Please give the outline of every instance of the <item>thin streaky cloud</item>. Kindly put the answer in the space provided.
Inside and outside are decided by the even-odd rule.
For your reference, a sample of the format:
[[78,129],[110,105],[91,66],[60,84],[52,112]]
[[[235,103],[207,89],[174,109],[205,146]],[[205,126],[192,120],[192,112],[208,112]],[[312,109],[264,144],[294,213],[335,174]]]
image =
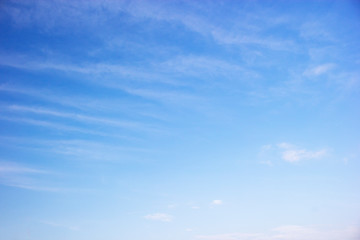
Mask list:
[[87,109],[93,107],[101,108],[98,104],[94,104],[94,102],[89,99],[84,98],[74,97],[69,98],[68,96],[57,96],[54,92],[46,90],[47,89],[41,89],[41,90],[23,86],[14,86],[7,84],[1,84],[0,87],[0,91],[18,94],[33,97],[44,100],[49,101],[47,102],[57,103],[61,105],[67,106],[74,107],[78,109]]
[[[146,4],[146,7],[138,2],[134,1],[127,9],[128,12],[134,16],[141,17],[145,17],[162,21],[172,21],[180,23],[190,30],[206,37],[210,36],[220,44],[226,44],[243,46],[244,44],[255,45],[274,50],[281,50],[292,51],[296,48],[295,41],[271,38],[260,35],[256,35],[251,31],[249,32],[252,28],[241,29],[238,33],[234,33],[234,29],[230,30],[212,23],[208,20],[189,13],[185,13],[172,10],[170,15],[169,13],[169,9],[163,9],[160,5],[155,5]],[[272,21],[270,17],[263,16],[264,23],[268,22],[269,18],[272,24],[276,24],[276,22]],[[259,18],[255,13],[253,17]],[[238,14],[238,16],[243,16],[243,14]]]
[[[279,16],[274,21],[274,16],[267,14],[264,10],[260,14],[245,12],[239,12],[236,16],[245,16],[234,22],[246,22],[245,27],[242,27],[236,34],[232,28],[228,29],[207,19],[191,13],[181,11],[170,7],[165,4],[150,4],[142,1],[120,2],[108,1],[103,3],[85,4],[86,3],[59,4],[59,10],[50,15],[48,9],[50,6],[44,3],[38,4],[30,11],[18,13],[18,9],[6,7],[6,11],[12,18],[16,22],[23,25],[30,25],[34,23],[50,28],[59,27],[65,22],[67,27],[78,25],[80,21],[82,25],[86,25],[86,23],[100,27],[99,23],[103,23],[103,21],[94,21],[94,18],[88,18],[88,12],[95,8],[101,7],[104,11],[100,11],[97,17],[101,20],[105,19],[103,16],[107,14],[114,14],[126,12],[137,19],[148,18],[160,21],[171,21],[179,23],[191,30],[206,37],[211,36],[220,44],[234,44],[238,45],[249,44],[253,44],[276,50],[286,50],[290,51],[294,49],[295,42],[291,40],[286,40],[267,37],[259,34],[260,29],[253,22],[260,22],[268,25],[265,27],[271,27],[284,24],[285,19],[289,22],[289,15]],[[320,29],[317,27],[305,25],[302,28],[302,37],[306,38],[310,35],[314,35],[312,29]],[[57,19],[56,21],[45,21],[48,19]],[[49,22],[53,24],[49,26]]]
[[[181,103],[183,99],[187,99],[191,98],[193,100],[198,97],[176,90],[168,90],[163,88],[159,89],[146,87],[138,88],[140,87],[133,87],[128,84],[116,80],[121,76],[117,75],[121,73],[126,77],[132,76],[132,85],[135,79],[136,80],[148,78],[153,80],[144,83],[158,82],[157,79],[167,79],[165,86],[173,87],[173,85],[179,85],[179,83],[175,83],[167,80],[172,78],[166,75],[171,75],[171,71],[168,73],[151,73],[149,77],[139,76],[142,72],[147,71],[146,69],[139,69],[129,72],[120,71],[121,66],[105,64],[84,67],[74,66],[75,65],[40,63],[34,63],[29,66],[19,63],[10,63],[4,60],[2,64],[18,68],[27,68],[33,70],[50,69],[54,70],[75,72],[83,74],[88,81],[82,81],[87,84],[94,84],[106,88],[118,89],[131,95],[153,100],[159,101],[165,104]],[[19,89],[7,86],[1,86],[0,90],[13,92],[17,92],[30,95],[37,95],[42,98],[49,99],[56,102],[65,103],[61,98],[48,97],[45,93],[40,93],[36,91],[29,91],[26,89]],[[101,74],[103,73],[111,73],[115,74],[113,77],[99,81],[93,78],[93,74]],[[75,105],[74,102],[66,101],[65,104],[70,105]],[[88,106],[91,104],[86,104],[86,101],[82,101]],[[148,68],[153,68],[153,65]],[[114,78],[115,80],[108,80]]]
[[92,189],[70,188],[62,187],[58,187],[46,186],[50,184],[44,183],[36,182],[32,179],[25,179],[24,177],[14,176],[9,177],[9,176],[4,177],[6,178],[2,177],[0,179],[0,185],[27,190],[38,192],[60,193],[62,194],[77,193],[81,192],[84,193],[90,193],[95,191]]
[[125,128],[138,128],[142,129],[145,127],[142,124],[134,122],[124,121],[115,120],[113,119],[101,118],[79,114],[75,113],[63,112],[47,109],[35,107],[22,106],[18,105],[9,105],[8,109],[16,111],[29,112],[38,114],[49,115],[66,118],[69,118],[75,120],[87,122],[96,123],[107,125],[115,126]]
[[[0,91],[23,95],[32,97],[49,102],[72,108],[83,111],[94,111],[98,113],[113,111],[116,109],[121,112],[139,115],[148,117],[153,119],[157,119],[163,121],[167,121],[167,117],[163,114],[159,115],[159,114],[151,108],[154,107],[150,104],[129,102],[122,99],[94,99],[87,96],[82,97],[69,95],[60,95],[48,89],[36,89],[26,86],[14,86],[7,84],[0,84]],[[129,93],[132,91],[128,89]]]
[[[137,162],[141,162],[148,161],[149,158],[159,153],[159,150],[154,149],[147,147],[138,146],[139,141],[133,141],[130,143],[127,138],[126,141],[115,142],[111,139],[110,142],[105,142],[93,140],[76,139],[56,140],[17,138],[11,138],[7,137],[2,139],[6,139],[6,141],[0,141],[0,146],[5,146],[10,149],[15,147],[17,149],[26,150],[34,153],[46,153],[51,154],[54,158],[58,158],[67,161],[90,162],[88,161],[96,162],[111,163]],[[137,158],[131,157],[136,154],[146,157]]]
[[176,103],[176,104],[189,106],[188,103],[191,102],[198,102],[202,100],[205,100],[201,97],[188,94],[176,91],[167,91],[155,90],[151,89],[137,88],[138,89],[132,88],[122,87],[126,92],[142,97],[146,99],[153,99],[164,103],[165,104],[171,104]]
[[[89,79],[93,79],[93,76],[102,76],[105,74],[119,78],[131,79],[132,82],[155,83],[160,83],[172,86],[184,85],[182,83],[171,78],[162,72],[154,70],[154,65],[157,66],[155,63],[148,66],[143,66],[140,68],[136,68],[129,66],[125,66],[114,63],[89,63],[85,65],[77,65],[72,63],[62,62],[55,62],[53,63],[48,60],[41,60],[35,61],[27,58],[14,56],[0,56],[0,65],[30,71],[55,71],[80,74],[84,76],[88,76]],[[97,80],[92,80],[91,84],[100,84]],[[104,84],[104,81],[100,82]]]
[[51,192],[55,193],[66,192],[69,190],[67,189],[50,187],[46,187],[29,184],[13,183],[0,183],[3,185],[10,187],[18,188],[28,190],[42,192]]
[[66,155],[78,156],[80,160],[81,159],[97,159],[103,161],[112,161],[122,159],[122,155],[128,153],[133,153],[135,152],[140,153],[149,154],[157,152],[153,150],[148,148],[144,148],[127,146],[122,146],[119,144],[114,143],[108,144],[100,142],[91,141],[83,140],[65,140],[63,141],[54,141],[49,143],[48,145],[53,147],[49,150],[53,152]]
[[[128,151],[151,152],[153,152],[153,150],[145,148],[137,147],[126,146],[122,146],[117,143],[112,142],[108,143],[103,141],[89,140],[79,138],[63,139],[64,140],[58,139],[54,140],[52,139],[32,138],[22,137],[18,137],[6,136],[8,137],[0,136],[1,143],[6,142],[9,144],[28,146],[40,146],[48,149],[52,147],[59,147],[64,146],[68,147],[72,146],[74,148],[87,148],[95,150],[107,147],[119,150]],[[130,138],[129,136],[128,140],[136,140],[136,138]]]
[[[258,73],[242,65],[228,62],[226,60],[213,58],[208,56],[193,56],[179,55],[160,62],[154,63],[149,66],[144,66],[139,69],[130,70],[126,67],[114,64],[89,64],[85,66],[78,66],[73,64],[61,63],[53,64],[46,62],[33,62],[30,60],[25,61],[16,59],[12,60],[3,60],[0,64],[21,69],[26,69],[34,71],[45,70],[54,70],[66,72],[80,73],[89,81],[77,80],[82,81],[87,84],[93,84],[101,86],[105,88],[115,88],[133,95],[152,99],[161,100],[166,103],[169,98],[163,97],[153,97],[155,95],[143,94],[144,91],[151,91],[156,92],[155,96],[160,95],[173,95],[174,91],[162,89],[141,89],[140,92],[138,88],[131,86],[136,82],[140,82],[144,84],[162,83],[162,85],[172,88],[180,85],[192,88],[198,88],[202,85],[183,80],[183,75],[195,76],[201,79],[205,76],[220,76],[230,80],[235,76],[239,79],[246,78],[241,82],[246,83],[251,79],[258,78]],[[102,75],[107,73],[112,74],[111,77],[98,81],[93,75]],[[221,81],[216,83],[226,88],[227,84]],[[2,86],[2,89],[12,91],[11,87]],[[177,94],[179,98],[186,94],[177,91]],[[117,80],[121,77],[125,78],[122,82]],[[175,80],[181,75],[182,80]],[[128,80],[131,79],[131,84]]]
[[53,175],[53,172],[47,171],[40,169],[29,167],[16,162],[2,161],[0,163],[0,184],[6,186],[36,191],[57,192],[64,191],[65,189],[43,186],[37,179],[37,177],[44,175],[44,174],[48,176]]
[[0,161],[0,185],[27,190],[38,192],[61,193],[72,193],[79,192],[88,193],[93,191],[93,189],[78,188],[58,186],[54,186],[50,180],[63,176],[63,174],[55,171],[41,168],[18,163],[18,161]]
[[108,110],[114,107],[115,100],[111,101],[101,100],[102,101],[92,99],[88,97],[69,96],[59,95],[54,92],[47,89],[37,89],[27,86],[15,86],[7,84],[2,84],[0,87],[0,91],[6,92],[23,95],[36,98],[42,100],[49,102],[54,103],[65,106],[72,107],[77,109],[84,110],[94,109],[102,111],[103,110]]
[[50,172],[48,171],[32,168],[25,166],[19,165],[18,163],[14,162],[4,161],[0,161],[0,172],[4,174],[9,173],[14,173],[19,174],[23,173],[34,174],[49,174]]
[[180,55],[173,58],[167,60],[160,64],[163,70],[163,71],[170,72],[177,74],[195,76],[199,77],[201,79],[202,77],[207,76],[207,80],[211,75],[213,79],[215,76],[220,76],[224,78],[231,79],[235,74],[238,78],[243,77],[247,79],[252,79],[258,77],[258,73],[248,68],[242,64],[229,62],[227,60],[206,56]]
[[48,121],[38,120],[27,118],[4,117],[2,117],[1,115],[0,120],[25,124],[32,125],[44,128],[49,128],[49,129],[65,131],[70,132],[76,132],[93,135],[108,136],[108,134],[103,132],[95,131],[90,130],[82,128],[74,127],[62,124],[52,122]]

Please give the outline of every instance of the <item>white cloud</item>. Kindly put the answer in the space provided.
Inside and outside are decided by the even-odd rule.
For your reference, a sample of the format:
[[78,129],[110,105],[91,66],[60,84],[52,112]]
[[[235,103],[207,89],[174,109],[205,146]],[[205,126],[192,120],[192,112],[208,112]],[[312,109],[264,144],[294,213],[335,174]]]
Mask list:
[[213,200],[212,203],[212,205],[222,205],[223,204],[222,200]]
[[297,226],[291,225],[286,226],[282,226],[274,229],[268,233],[233,233],[213,235],[200,235],[196,236],[197,239],[220,240],[340,240],[338,239],[347,240],[357,240],[360,235],[360,231],[356,228],[351,226],[346,228],[340,229],[333,228]]
[[317,151],[312,151],[300,148],[297,147],[288,143],[281,143],[277,145],[278,147],[281,151],[281,155],[282,159],[288,162],[297,162],[302,160],[313,159],[321,158],[327,154],[327,150],[326,149],[322,149]]
[[320,65],[307,69],[304,73],[305,76],[318,76],[324,74],[328,72],[335,67],[335,64],[329,63]]
[[151,214],[144,216],[145,219],[157,221],[167,222],[171,222],[173,218],[172,216],[167,214],[161,213],[154,213],[156,214]]
[[310,150],[303,148],[299,147],[289,143],[284,142],[274,145],[266,145],[262,146],[258,155],[260,159],[259,163],[272,166],[275,160],[280,157],[283,160],[287,162],[293,163],[305,160],[318,159],[322,158],[328,154],[328,150],[324,148],[319,150]]

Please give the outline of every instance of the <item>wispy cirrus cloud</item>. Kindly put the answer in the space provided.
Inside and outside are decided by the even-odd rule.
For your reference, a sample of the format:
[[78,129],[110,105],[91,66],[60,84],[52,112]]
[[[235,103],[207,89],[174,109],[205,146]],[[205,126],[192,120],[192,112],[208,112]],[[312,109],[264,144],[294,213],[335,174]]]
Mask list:
[[260,163],[265,164],[271,166],[273,165],[273,161],[280,157],[284,162],[294,163],[306,160],[320,159],[326,156],[329,152],[329,150],[325,148],[318,150],[309,150],[289,143],[283,142],[284,143],[274,144],[275,145],[270,144],[262,146],[259,155],[261,159]]
[[11,187],[19,188],[29,190],[38,191],[57,192],[65,190],[63,189],[52,187],[44,186],[41,181],[38,180],[39,177],[46,175],[51,175],[52,173],[48,171],[36,168],[29,167],[18,163],[7,161],[0,161],[0,184]]
[[107,136],[108,136],[108,134],[100,131],[96,131],[78,127],[71,126],[59,123],[57,123],[50,121],[40,120],[28,118],[8,117],[0,117],[0,120],[16,123],[30,125],[36,126],[42,128],[47,128],[56,131],[76,132],[80,133],[92,135]]
[[10,161],[0,160],[0,185],[26,190],[40,192],[58,193],[91,192],[93,191],[93,189],[87,188],[74,188],[74,182],[70,188],[63,182],[58,181],[60,178],[64,182],[64,173],[52,170],[46,169],[42,167],[38,167],[30,166],[26,164],[22,164],[17,161]]
[[319,76],[327,73],[335,67],[335,64],[331,63],[327,63],[325,64],[317,65],[317,66],[309,68],[306,71],[305,69],[304,75],[307,76]]
[[[44,88],[40,88],[36,89],[32,87],[26,86],[13,85],[4,83],[5,84],[0,84],[0,91],[11,94],[15,96],[23,97],[21,96],[31,97],[41,102],[51,103],[57,105],[69,108],[73,110],[91,112],[98,114],[109,112],[115,112],[124,113],[132,115],[138,115],[148,117],[152,119],[164,120],[168,119],[164,113],[159,113],[158,109],[154,109],[154,105],[148,103],[134,102],[130,102],[123,99],[114,97],[105,99],[101,98],[92,98],[86,95],[83,96],[59,94],[60,93]],[[158,95],[156,91],[145,92],[140,89],[135,90],[129,89],[123,89],[130,93],[134,90],[134,94],[138,94],[138,95],[151,98],[152,97],[162,100],[162,96]],[[186,99],[191,100],[196,99],[186,95],[178,100],[180,101]],[[179,97],[175,93],[172,98]],[[168,98],[163,96],[164,101]]]
[[[137,17],[144,17],[154,19],[160,21],[170,21],[182,24],[186,28],[207,38],[211,38],[220,45],[236,45],[240,46],[249,45],[259,46],[267,49],[293,51],[296,43],[289,39],[288,40],[278,39],[261,34],[261,28],[256,27],[253,23],[255,21],[259,21],[266,25],[273,25],[282,24],[281,17],[274,20],[273,16],[270,17],[265,14],[252,14],[248,12],[239,12],[233,13],[238,19],[237,23],[243,23],[229,26],[226,24],[215,24],[215,22],[210,19],[203,17],[199,17],[199,15],[191,12],[182,12],[168,5],[152,4],[145,4],[143,2],[135,1],[125,8],[127,12]],[[206,9],[197,6],[197,11],[206,11]],[[211,7],[212,3],[208,5]]]
[[48,102],[55,103],[60,105],[72,107],[78,109],[92,109],[96,108],[102,110],[106,105],[111,106],[110,102],[102,101],[102,104],[99,104],[99,100],[95,101],[87,97],[71,96],[59,95],[54,92],[47,89],[35,88],[27,86],[17,86],[9,84],[0,84],[0,91],[9,93],[13,95],[22,95],[31,97]]
[[[92,62],[85,64],[78,64],[70,63],[64,60],[56,59],[51,60],[47,59],[45,60],[38,57],[35,59],[26,56],[12,55],[0,55],[0,65],[24,70],[31,71],[56,71],[60,72],[80,74],[88,76],[104,76],[102,75],[121,77],[133,81],[147,83],[160,83],[178,86],[181,83],[155,70],[154,64],[138,67],[120,64],[119,63],[99,62]],[[92,83],[97,83],[97,81],[93,81]]]
[[[160,64],[163,71],[176,75],[187,76],[191,76],[206,80],[209,84],[209,79],[221,77],[223,80],[233,80],[240,81],[244,84],[250,79],[255,79],[259,77],[259,75],[256,71],[252,70],[244,65],[237,62],[229,62],[228,60],[206,56],[180,55],[173,58],[167,60]],[[221,83],[226,86],[226,83],[219,82],[217,83],[218,87]]]
[[159,152],[157,150],[146,147],[137,146],[138,142],[130,143],[129,138],[125,138],[125,141],[121,140],[120,142],[112,140],[105,142],[93,140],[75,139],[54,140],[50,139],[10,137],[0,137],[0,146],[6,147],[10,149],[20,149],[32,152],[51,154],[53,158],[57,158],[65,160],[76,161],[116,162],[144,161],[144,158],[133,158],[134,154],[146,156],[146,159]]
[[[179,86],[194,86],[190,81],[184,81],[184,76],[193,76],[201,78],[218,77],[224,77],[229,79],[235,76],[240,77],[253,78],[257,78],[259,74],[242,64],[229,62],[228,60],[216,58],[211,56],[191,55],[179,55],[172,56],[164,60],[153,60],[152,64],[144,65],[140,67],[128,66],[116,63],[89,63],[81,65],[77,64],[69,63],[65,61],[42,59],[35,60],[31,58],[22,56],[0,56],[0,65],[31,71],[57,71],[67,73],[80,74],[87,78],[86,83],[101,85],[104,87],[116,87],[125,91],[133,87],[129,84],[136,82],[145,85],[154,83],[170,87]],[[104,76],[105,75],[108,77],[99,81],[93,76]],[[119,77],[124,80],[118,81]]]
[[0,161],[0,172],[4,174],[9,173],[13,174],[14,173],[18,173],[23,174],[21,173],[32,174],[49,174],[49,172],[48,171],[32,168],[18,164],[19,163],[4,161]]
[[93,141],[81,140],[65,140],[63,141],[54,141],[47,145],[51,147],[50,151],[65,156],[69,156],[73,159],[84,160],[92,160],[106,162],[123,162],[128,161],[129,157],[131,160],[131,153],[142,153],[148,156],[156,151],[147,148],[124,146],[114,143],[106,143]]
[[[39,60],[38,62],[27,59],[0,59],[0,65],[8,66],[16,68],[34,71],[41,71],[45,70],[56,71],[73,74],[80,74],[84,77],[75,81],[88,85],[99,86],[104,89],[115,89],[120,92],[128,94],[132,96],[156,101],[166,105],[170,104],[193,106],[193,104],[183,104],[190,101],[201,101],[201,97],[190,93],[183,90],[175,89],[174,86],[187,86],[192,89],[194,89],[189,82],[182,80],[176,80],[179,66],[176,64],[169,64],[169,61],[164,62],[160,62],[139,68],[126,67],[118,64],[106,63],[92,63],[82,66],[66,63],[50,63],[46,61]],[[0,88],[1,91],[15,92],[28,95],[41,97],[41,98],[64,104],[82,108],[91,106],[87,100],[76,97],[81,102],[73,101],[67,96],[63,99],[60,97],[47,95],[45,90],[41,92],[37,90],[26,89],[17,87],[9,86],[3,84]],[[218,74],[225,71],[212,69],[213,74]],[[199,72],[199,69],[195,70],[196,66],[191,66],[194,70],[189,72]],[[90,102],[97,106],[101,104],[97,103],[90,99]],[[106,104],[115,105],[108,101],[100,106],[105,106]],[[102,76],[103,79],[99,82],[96,76]],[[205,68],[200,73],[207,73]],[[160,65],[161,67],[154,67],[154,65]],[[108,77],[103,78],[104,74]]]
[[8,109],[13,111],[26,112],[38,114],[43,115],[47,115],[70,119],[78,121],[108,125],[117,127],[128,128],[141,128],[142,124],[134,122],[120,120],[114,119],[103,118],[99,117],[89,116],[77,113],[65,112],[61,112],[61,111],[42,108],[37,107],[33,107],[18,105],[9,105]]
[[[260,28],[255,23],[273,27],[283,23],[287,16],[279,16],[275,18],[266,11],[254,13],[245,10],[238,12],[234,11],[230,15],[237,19],[237,21],[226,21],[218,23],[200,13],[205,13],[208,9],[195,3],[187,3],[185,8],[189,11],[176,7],[172,4],[160,2],[129,1],[110,1],[100,2],[94,1],[90,3],[80,2],[62,2],[57,4],[58,10],[54,11],[49,3],[45,1],[35,1],[36,4],[23,4],[27,10],[13,6],[8,6],[3,10],[6,15],[10,17],[13,22],[22,27],[27,26],[36,25],[48,30],[58,30],[71,29],[75,26],[85,28],[88,26],[97,27],[100,31],[102,25],[106,24],[110,16],[115,16],[122,13],[127,13],[130,21],[136,22],[143,19],[149,19],[160,22],[172,22],[181,25],[191,31],[200,35],[205,38],[209,38],[222,45],[234,45],[241,46],[248,45],[258,46],[267,49],[293,51],[297,44],[291,39],[282,39],[273,37],[263,33],[262,30],[267,28]],[[207,3],[208,8],[213,8],[218,7],[215,4]],[[95,19],[91,13],[95,8],[97,12]],[[256,2],[252,7],[256,10]],[[228,25],[230,22],[235,24]]]

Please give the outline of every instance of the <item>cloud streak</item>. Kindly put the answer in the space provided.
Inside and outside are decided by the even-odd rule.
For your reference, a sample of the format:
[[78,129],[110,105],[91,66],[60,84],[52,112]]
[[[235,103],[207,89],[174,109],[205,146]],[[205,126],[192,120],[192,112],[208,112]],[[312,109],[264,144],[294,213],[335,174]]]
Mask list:
[[31,125],[36,126],[42,128],[47,128],[56,131],[76,132],[90,135],[107,136],[108,136],[108,134],[103,132],[90,130],[88,129],[70,126],[68,125],[56,123],[49,121],[39,120],[27,118],[6,117],[0,117],[0,120],[23,124]]
[[49,171],[45,171],[40,169],[32,168],[13,162],[8,162],[0,161],[0,184],[11,187],[19,188],[29,190],[37,191],[56,192],[64,191],[65,189],[50,187],[42,186],[38,179],[42,175],[47,175],[49,176],[53,174]]
[[14,162],[5,162],[1,161],[0,164],[0,172],[4,174],[11,173],[11,174],[15,173],[18,174],[49,174],[49,172],[47,171],[42,170],[33,168],[26,167]]
[[28,112],[37,114],[54,116],[58,117],[71,119],[73,120],[91,123],[95,123],[104,125],[108,125],[117,127],[137,129],[140,128],[144,128],[139,123],[127,121],[121,121],[112,119],[95,117],[76,113],[63,112],[54,110],[35,107],[22,106],[18,105],[12,105],[7,107],[10,110],[24,112]]

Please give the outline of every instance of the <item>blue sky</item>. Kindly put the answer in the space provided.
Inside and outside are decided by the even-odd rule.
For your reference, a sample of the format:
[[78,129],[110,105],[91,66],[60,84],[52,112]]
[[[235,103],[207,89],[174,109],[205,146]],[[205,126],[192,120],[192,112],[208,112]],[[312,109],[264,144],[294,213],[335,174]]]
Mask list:
[[67,1],[25,1],[2,1],[0,7],[0,240],[46,239],[91,240],[104,239],[163,240],[357,240],[360,235],[360,125],[360,4],[356,1]]

